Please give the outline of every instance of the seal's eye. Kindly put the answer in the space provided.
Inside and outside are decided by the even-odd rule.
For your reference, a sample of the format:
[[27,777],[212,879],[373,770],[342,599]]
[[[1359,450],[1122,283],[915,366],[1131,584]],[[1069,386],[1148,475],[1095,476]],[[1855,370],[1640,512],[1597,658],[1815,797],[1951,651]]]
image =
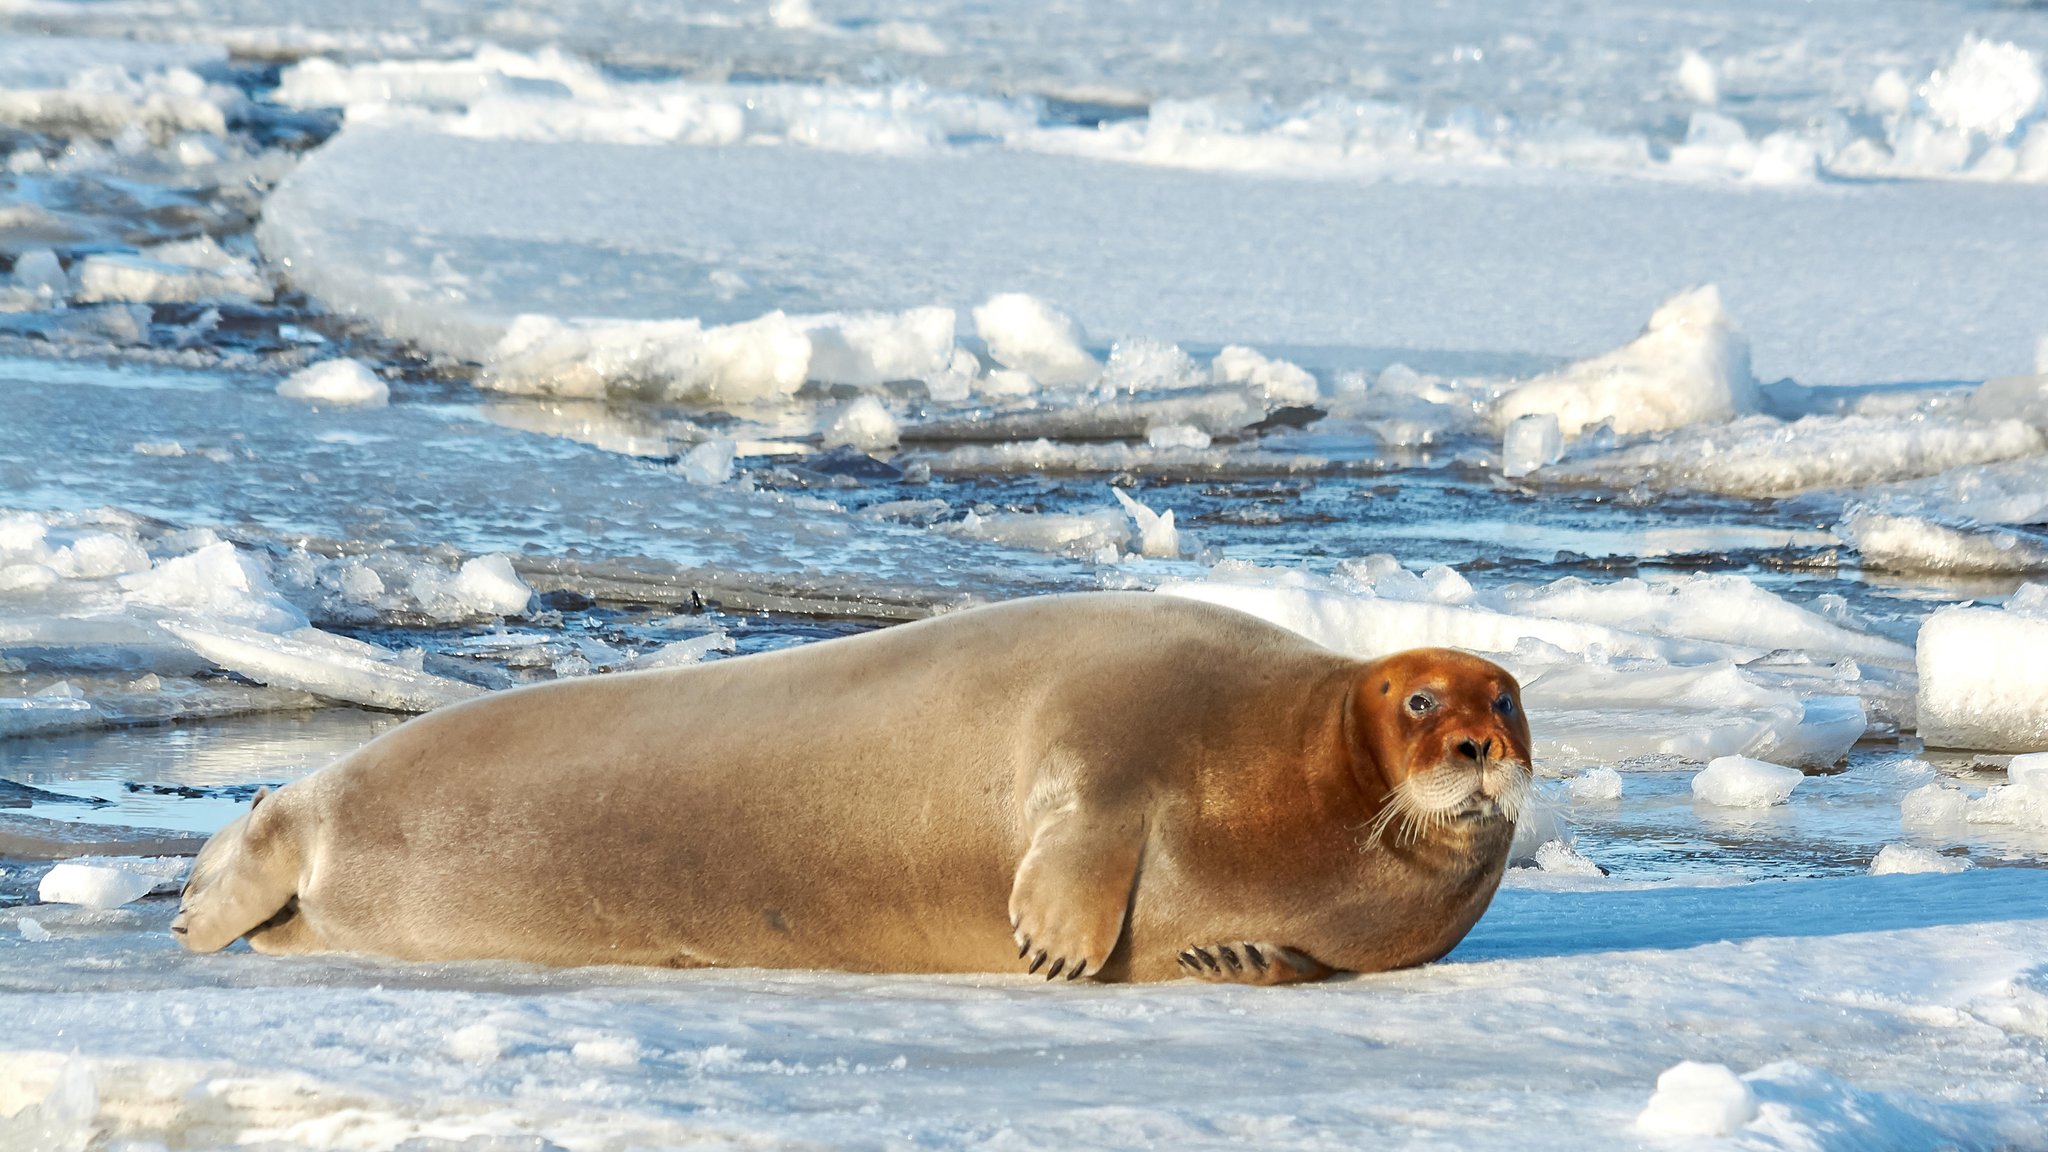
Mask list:
[[1515,710],[1515,703],[1511,696],[1503,692],[1494,702],[1493,706],[1496,712],[1504,716],[1511,716]]
[[1407,701],[1407,708],[1414,715],[1424,715],[1437,707],[1437,700],[1433,695],[1427,692],[1418,692],[1410,697]]

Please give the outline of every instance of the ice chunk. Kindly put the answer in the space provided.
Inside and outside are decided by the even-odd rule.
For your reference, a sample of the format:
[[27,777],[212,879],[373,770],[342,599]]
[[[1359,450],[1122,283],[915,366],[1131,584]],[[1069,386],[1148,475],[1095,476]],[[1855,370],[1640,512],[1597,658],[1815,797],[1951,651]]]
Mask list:
[[1545,480],[1594,482],[1626,487],[1641,483],[1755,497],[1784,495],[1824,486],[1850,486],[1927,476],[1960,466],[2015,459],[2041,453],[2048,443],[2040,431],[2018,420],[1984,422],[1911,416],[1815,416],[1787,423],[1763,416],[1749,417],[1720,428],[1688,430],[1661,440],[1561,464],[1545,473]]
[[720,438],[705,441],[692,447],[676,465],[677,471],[691,483],[709,486],[721,485],[730,479],[736,458],[736,445],[734,441]]
[[1952,780],[1936,780],[1909,792],[1901,799],[1901,817],[1904,822],[1915,824],[1937,824],[1966,820],[1970,797]]
[[1996,139],[2009,136],[2018,124],[2041,107],[2044,87],[2041,69],[2033,53],[2012,43],[1967,36],[1946,66],[1933,74],[1920,93],[1929,112],[1937,121],[1965,133],[1976,133]]
[[1958,606],[1937,610],[1922,623],[1917,646],[1919,731],[1928,746],[2020,752],[2048,749],[2048,663],[2040,655],[2048,650],[2048,611],[2035,610],[2024,589],[2004,608]]
[[345,358],[321,362],[298,371],[277,386],[278,395],[303,401],[341,405],[385,406],[389,398],[389,386],[360,361]]
[[1314,403],[1318,397],[1318,387],[1314,376],[1304,369],[1288,361],[1266,357],[1253,349],[1242,345],[1229,345],[1220,350],[1211,363],[1211,379],[1218,384],[1245,385],[1257,390],[1263,399],[1277,405],[1305,405]]
[[1570,780],[1568,790],[1572,799],[1581,802],[1613,801],[1619,799],[1623,792],[1623,782],[1620,774],[1611,768],[1597,767],[1586,770]]
[[1796,769],[1742,756],[1724,756],[1712,760],[1704,770],[1694,776],[1690,789],[1696,799],[1722,807],[1763,808],[1785,803],[1793,791],[1806,777]]
[[1180,536],[1174,524],[1174,513],[1170,510],[1160,514],[1129,495],[1120,488],[1112,486],[1112,494],[1131,518],[1136,528],[1140,554],[1147,557],[1162,558],[1179,557],[1181,549]]
[[1563,440],[1557,415],[1545,412],[1518,417],[1509,423],[1503,438],[1502,459],[1502,474],[1510,478],[1524,476],[1540,468],[1557,462],[1562,456]]
[[948,376],[954,367],[956,314],[950,307],[928,306],[898,313],[870,312],[799,317],[798,322],[811,341],[808,377],[826,383],[871,387],[895,381],[940,379]]
[[20,293],[26,307],[49,308],[64,301],[70,290],[69,281],[54,251],[47,248],[34,248],[21,253],[16,259],[10,278],[10,286]]
[[1554,839],[1544,842],[1533,855],[1536,865],[1546,873],[1577,876],[1599,876],[1604,874],[1597,864],[1578,853],[1573,846],[1562,839]]
[[1952,526],[1926,517],[1883,514],[1858,505],[1835,528],[1839,536],[1856,548],[1864,567],[1886,571],[1967,574],[2030,573],[2048,571],[2048,537],[2013,530],[1975,526]]
[[1041,300],[1023,293],[1004,293],[993,296],[972,311],[978,334],[987,346],[991,357],[1004,367],[1027,373],[1035,380],[1051,387],[1070,387],[1092,382],[1103,368],[1084,348],[1082,331],[1073,320]]
[[42,878],[38,891],[39,899],[46,903],[74,904],[96,909],[112,908],[135,900],[149,893],[158,884],[155,877],[109,865],[63,863],[55,866]]
[[494,554],[470,559],[463,564],[455,581],[456,590],[477,614],[497,616],[514,616],[524,614],[533,596],[532,588],[515,572],[509,555]]
[[1787,648],[1903,664],[1912,659],[1912,649],[1888,638],[1843,626],[1767,590],[1746,577],[1732,574],[1698,574],[1675,581],[1656,583],[1630,578],[1599,585],[1571,576],[1541,586],[1511,588],[1497,594],[1500,607],[1513,613],[1596,624],[1637,632],[1704,639],[1765,651]]
[[2048,427],[2048,372],[2038,371],[2032,374],[2000,377],[1986,381],[1970,394],[1964,410],[1973,418],[1983,420],[2020,419],[2040,427]]
[[1655,1092],[1636,1121],[1638,1130],[1657,1136],[1730,1136],[1757,1117],[1759,1106],[1752,1089],[1724,1064],[1684,1061],[1659,1074]]
[[848,404],[826,429],[823,438],[823,444],[827,449],[849,445],[865,453],[896,447],[900,434],[898,422],[881,402],[872,396],[863,396]]
[[1565,436],[1576,436],[1601,422],[1624,434],[1670,429],[1703,422],[1721,422],[1756,409],[1757,387],[1750,374],[1748,345],[1723,309],[1718,289],[1710,285],[1675,295],[1658,308],[1641,336],[1622,348],[1536,378],[1502,396],[1495,417],[1503,426],[1525,416],[1542,413],[1555,415]]
[[1894,843],[1883,846],[1872,861],[1869,870],[1870,875],[1915,874],[1933,873],[1950,874],[1966,871],[1972,865],[1967,859],[1943,855],[1925,848],[1908,844]]
[[28,942],[35,943],[47,942],[53,938],[51,933],[38,921],[27,916],[20,916],[17,921],[17,929],[21,937]]
[[1922,479],[1896,482],[1862,492],[1864,503],[1873,513],[1935,517],[1947,522],[1971,522],[1982,525],[2023,525],[2048,523],[2048,455],[2029,455],[1997,463],[1973,466],[1958,466]]
[[1125,513],[1113,508],[1091,513],[968,513],[961,521],[937,526],[941,532],[1007,545],[1103,562],[1116,562],[1130,534],[1130,521]]
[[2048,829],[2048,763],[2048,753],[2014,758],[2018,768],[2008,765],[2008,784],[1989,788],[1983,795],[1969,801],[1965,810],[1965,819],[1971,823],[2015,825],[2035,829]]
[[254,629],[280,631],[305,625],[305,616],[278,594],[261,559],[227,542],[219,542],[158,562],[151,570],[120,577],[119,582],[130,604],[171,609]]
[[304,627],[287,635],[275,635],[224,623],[163,621],[161,626],[206,659],[258,682],[297,689],[336,700],[405,712],[421,712],[483,694],[481,688],[398,664],[398,654],[368,644]]
[[1719,98],[1718,78],[1715,66],[1696,50],[1688,48],[1683,51],[1674,77],[1676,89],[1689,99],[1702,105],[1715,105]]
[[732,652],[737,650],[736,641],[721,628],[701,635],[672,642],[655,651],[640,657],[633,663],[633,668],[670,667],[685,666],[701,662],[712,652]]
[[457,1059],[474,1064],[489,1064],[495,1062],[503,1053],[506,1046],[505,1039],[497,1027],[487,1022],[478,1022],[459,1029],[449,1034],[444,1042],[444,1050]]
[[1190,424],[1160,424],[1148,428],[1145,437],[1147,446],[1153,448],[1203,450],[1209,448],[1212,442],[1209,434]]

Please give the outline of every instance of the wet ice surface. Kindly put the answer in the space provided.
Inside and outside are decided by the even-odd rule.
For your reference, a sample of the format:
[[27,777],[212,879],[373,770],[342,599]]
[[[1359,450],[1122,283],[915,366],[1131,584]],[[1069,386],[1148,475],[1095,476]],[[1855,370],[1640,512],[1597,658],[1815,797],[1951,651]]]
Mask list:
[[[393,10],[91,3],[45,0],[0,25],[88,36],[176,26],[187,42],[10,39],[0,57],[0,1033],[0,1145],[599,1148],[688,1144],[1151,1145],[1629,1147],[1659,1126],[1752,1147],[2031,1147],[2045,1140],[2047,774],[2008,757],[2045,739],[2038,655],[2048,557],[2038,198],[2048,167],[2041,14],[2024,8],[1661,9],[1073,6],[1061,20],[994,4],[870,12],[854,4]],[[1018,980],[589,971],[182,955],[163,931],[184,857],[255,792],[316,769],[423,708],[524,682],[730,658],[1014,596],[1097,587],[1155,589],[1239,606],[1358,655],[1425,641],[1488,651],[1525,683],[1541,774],[1502,896],[1445,964],[1280,994],[1183,986],[1049,990]]]

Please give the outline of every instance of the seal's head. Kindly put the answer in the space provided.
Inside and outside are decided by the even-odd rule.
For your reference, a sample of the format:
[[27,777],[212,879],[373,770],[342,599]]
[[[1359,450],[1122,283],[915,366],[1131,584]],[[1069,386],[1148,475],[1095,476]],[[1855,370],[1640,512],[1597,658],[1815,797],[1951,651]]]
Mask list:
[[1371,841],[1389,837],[1399,844],[1469,821],[1516,820],[1529,792],[1532,762],[1530,736],[1516,680],[1504,669],[1478,657],[1448,649],[1414,649],[1372,662],[1359,676],[1354,691],[1355,738],[1361,746],[1359,770],[1367,787],[1384,786],[1386,799],[1371,823]]
[[264,805],[270,790],[264,787],[257,792],[250,809],[210,838],[195,859],[181,893],[180,908],[169,929],[188,951],[210,952],[222,949],[277,910],[284,897],[274,890],[283,885],[288,896],[290,877],[276,876],[273,846],[278,829],[273,805]]

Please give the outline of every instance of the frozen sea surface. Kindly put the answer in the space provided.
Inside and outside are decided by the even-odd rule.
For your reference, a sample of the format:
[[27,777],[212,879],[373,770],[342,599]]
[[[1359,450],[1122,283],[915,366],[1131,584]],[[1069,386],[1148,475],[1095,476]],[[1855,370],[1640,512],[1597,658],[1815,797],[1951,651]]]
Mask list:
[[[2020,1149],[2048,1144],[2048,777],[2029,759],[2048,727],[2038,654],[2048,629],[2048,415],[2039,200],[2048,177],[2048,15],[2019,5],[1559,6],[972,4],[257,6],[226,0],[39,0],[0,12],[0,1143],[0,1148],[617,1148],[659,1146],[1635,1147],[1689,1131],[1699,1147]],[[669,973],[184,955],[164,932],[185,858],[260,787],[297,779],[425,708],[520,683],[744,656],[1009,597],[1094,588],[1145,589],[1235,605],[1359,656],[1426,642],[1484,651],[1521,677],[1536,734],[1538,784],[1499,900],[1451,958],[1415,971],[1274,991],[745,972]]]

